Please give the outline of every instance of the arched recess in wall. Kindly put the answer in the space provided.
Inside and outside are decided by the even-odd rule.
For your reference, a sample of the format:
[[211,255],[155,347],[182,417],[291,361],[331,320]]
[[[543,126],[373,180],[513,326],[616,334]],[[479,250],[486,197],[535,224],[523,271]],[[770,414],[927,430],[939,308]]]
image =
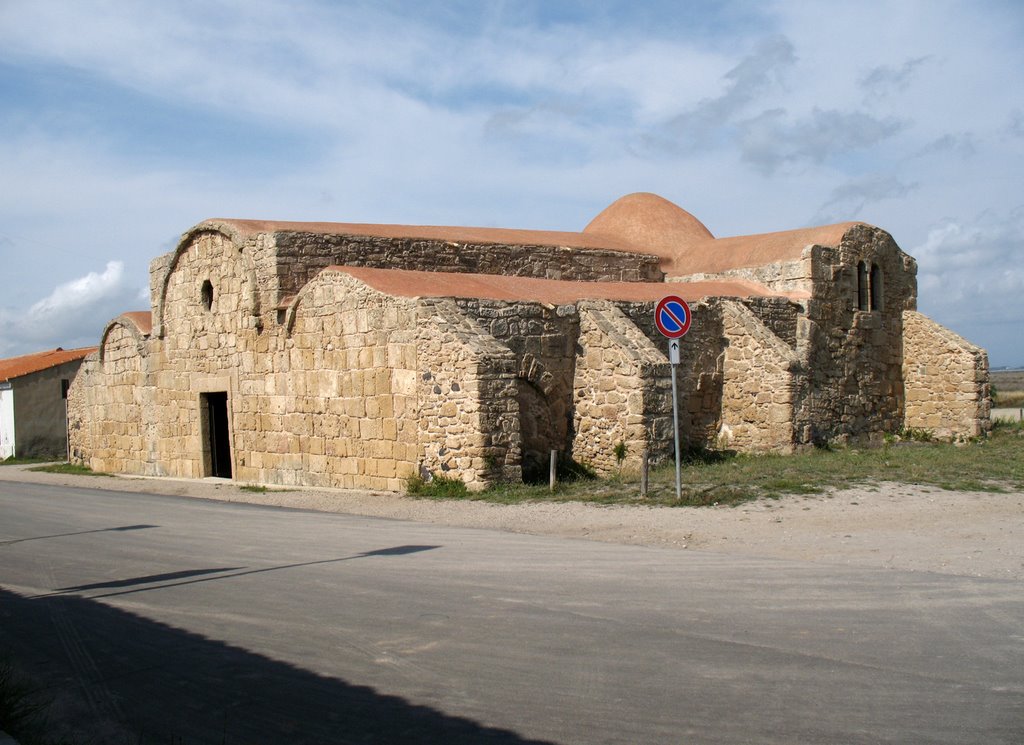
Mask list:
[[154,325],[153,331],[158,338],[163,338],[165,332],[164,313],[166,298],[170,280],[181,258],[203,233],[219,234],[227,238],[237,251],[238,258],[242,264],[248,286],[248,298],[251,315],[258,329],[260,320],[260,304],[255,263],[251,255],[245,249],[244,239],[227,223],[206,223],[192,229],[184,234],[178,244],[170,261],[164,271],[155,310]]
[[522,478],[525,483],[541,483],[548,479],[550,451],[560,449],[555,430],[551,406],[547,396],[532,382],[519,376],[516,380],[519,415]]
[[569,447],[571,424],[569,420],[571,401],[561,400],[572,395],[571,386],[567,388],[531,354],[527,353],[521,358],[516,383],[519,408],[520,446],[522,454],[521,463],[524,483],[546,482],[548,478],[551,450],[557,450],[563,458]]
[[145,345],[146,340],[149,335],[149,330],[142,328],[143,322],[133,317],[133,314],[122,314],[109,322],[104,329],[99,345],[98,358],[101,364],[105,361],[106,355],[108,338],[115,328],[122,328],[128,331],[135,341],[137,354],[140,358],[145,356],[147,351]]

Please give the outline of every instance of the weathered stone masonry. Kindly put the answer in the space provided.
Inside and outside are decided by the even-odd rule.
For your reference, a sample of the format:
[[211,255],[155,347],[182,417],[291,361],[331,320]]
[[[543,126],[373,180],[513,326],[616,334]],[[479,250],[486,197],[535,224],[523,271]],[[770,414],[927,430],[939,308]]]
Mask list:
[[[130,313],[112,320],[72,387],[69,406],[74,456],[97,470],[191,477],[223,475],[248,482],[399,489],[413,473],[447,474],[479,489],[495,481],[539,477],[552,448],[603,473],[637,466],[643,450],[667,458],[672,448],[670,379],[665,342],[653,326],[653,306],[666,293],[690,300],[695,322],[684,342],[678,376],[682,401],[681,434],[690,446],[785,452],[817,442],[878,439],[905,426],[926,427],[943,436],[974,436],[988,428],[987,361],[983,353],[916,312],[916,265],[884,231],[858,223],[717,240],[688,213],[653,195],[629,195],[610,207],[581,233],[212,220],[187,231],[176,250],[151,262],[152,313]],[[621,443],[627,456],[621,465],[614,452]]]

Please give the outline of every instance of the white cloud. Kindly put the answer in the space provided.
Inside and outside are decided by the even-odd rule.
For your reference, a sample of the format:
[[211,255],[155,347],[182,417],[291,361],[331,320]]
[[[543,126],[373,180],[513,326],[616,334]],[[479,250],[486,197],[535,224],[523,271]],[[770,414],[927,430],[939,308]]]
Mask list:
[[929,230],[924,242],[909,251],[919,262],[919,308],[942,323],[959,327],[970,340],[995,350],[993,363],[1006,365],[1024,362],[1020,347],[1020,325],[1024,320],[1024,274],[1019,265],[1024,252],[1024,205],[1007,213],[985,212],[972,219],[946,219]]
[[123,262],[109,261],[102,272],[92,272],[56,287],[49,295],[33,304],[27,311],[21,312],[10,308],[0,309],[0,355],[7,356],[27,351],[40,350],[60,346],[66,348],[95,345],[106,322],[123,311],[136,309],[138,305],[138,291],[125,282]]
[[866,177],[852,180],[842,184],[833,189],[828,200],[820,208],[812,221],[822,223],[829,223],[857,219],[868,204],[891,199],[897,199],[906,195],[919,185],[915,183],[906,183],[892,175],[871,175]]
[[[974,214],[1010,215],[1019,198],[1024,161],[1024,84],[1005,71],[1024,68],[1022,18],[1012,4],[884,0],[821,5],[786,1],[750,3],[449,3],[205,0],[142,4],[115,0],[0,3],[0,84],[7,83],[0,121],[0,254],[5,278],[2,336],[60,281],[93,273],[111,259],[122,262],[124,287],[143,286],[148,262],[194,222],[210,216],[486,225],[577,230],[611,201],[629,191],[656,191],[692,211],[720,236],[859,218],[882,226],[920,257],[924,304],[934,261],[956,261],[943,252],[966,237],[940,231],[953,222],[968,233],[991,220],[963,218]],[[996,289],[1008,282],[965,263],[958,271]],[[83,94],[70,106],[46,87],[56,81]],[[109,315],[140,306],[131,293]]]
[[861,77],[860,84],[870,94],[876,96],[885,96],[899,93],[908,89],[911,80],[917,69],[931,58],[926,56],[907,60],[897,67],[888,65],[881,65],[873,68]]

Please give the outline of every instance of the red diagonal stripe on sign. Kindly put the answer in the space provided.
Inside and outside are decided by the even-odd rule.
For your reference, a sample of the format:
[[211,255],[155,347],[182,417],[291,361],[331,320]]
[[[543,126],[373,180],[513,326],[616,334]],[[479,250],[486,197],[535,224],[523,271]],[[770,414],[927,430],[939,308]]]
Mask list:
[[679,319],[671,310],[670,305],[666,304],[662,309],[662,312],[667,314],[677,325],[680,330],[685,326],[684,322]]

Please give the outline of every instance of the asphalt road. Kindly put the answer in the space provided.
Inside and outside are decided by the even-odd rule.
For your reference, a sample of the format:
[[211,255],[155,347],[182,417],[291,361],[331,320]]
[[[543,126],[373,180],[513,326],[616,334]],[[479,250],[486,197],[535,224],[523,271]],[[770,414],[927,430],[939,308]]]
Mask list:
[[627,546],[160,496],[2,482],[0,489],[0,648],[51,691],[55,721],[93,742],[264,743],[1017,743],[1024,741],[1024,589],[1019,583],[927,573],[904,573]]

